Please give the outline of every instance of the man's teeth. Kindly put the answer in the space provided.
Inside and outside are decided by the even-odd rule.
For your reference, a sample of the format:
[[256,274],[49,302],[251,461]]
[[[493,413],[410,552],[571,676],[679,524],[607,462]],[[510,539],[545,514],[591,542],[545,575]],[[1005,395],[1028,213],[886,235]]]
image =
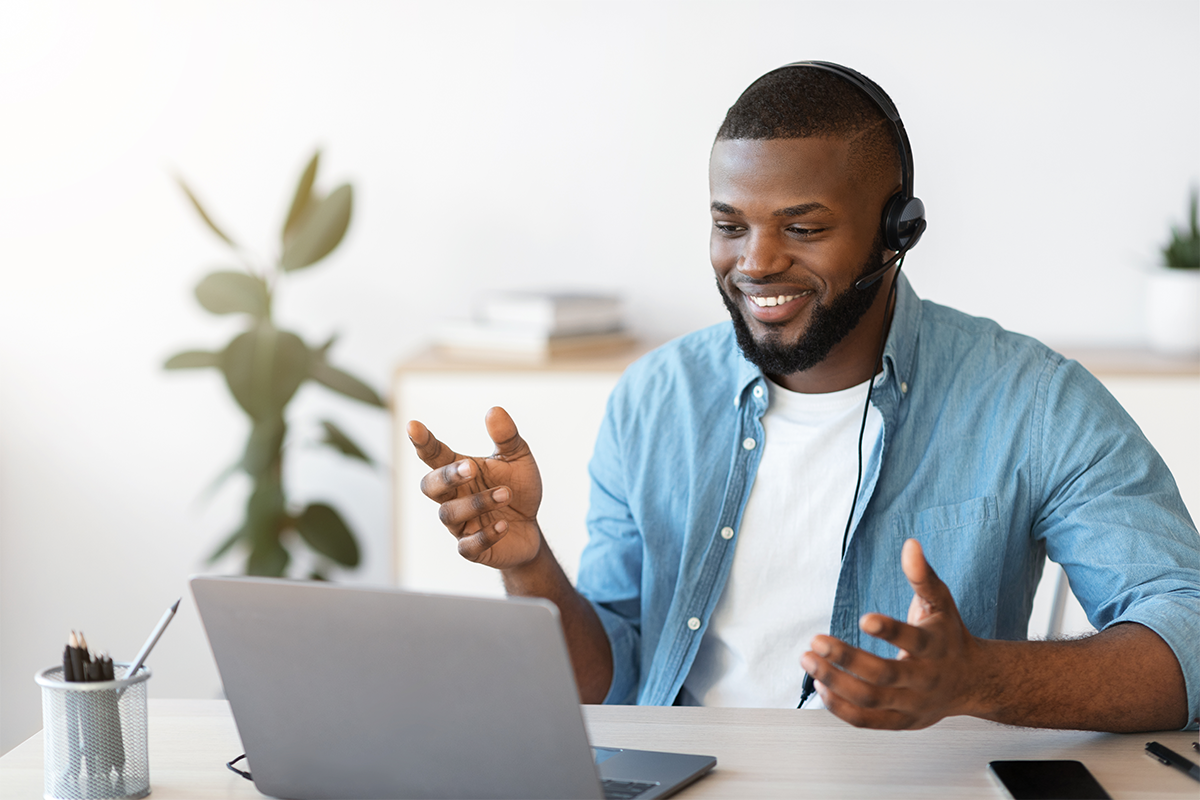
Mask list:
[[795,299],[800,295],[787,295],[783,296],[764,297],[762,296],[750,296],[754,303],[760,307],[770,307],[780,305]]

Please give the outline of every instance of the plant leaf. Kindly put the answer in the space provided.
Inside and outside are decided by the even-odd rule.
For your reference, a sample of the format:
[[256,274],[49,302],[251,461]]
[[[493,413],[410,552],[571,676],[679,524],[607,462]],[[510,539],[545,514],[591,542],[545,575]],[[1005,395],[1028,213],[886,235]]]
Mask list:
[[330,365],[321,357],[314,357],[311,366],[310,377],[330,389],[346,396],[374,406],[386,407],[384,401],[371,387],[352,375]]
[[262,318],[267,315],[269,304],[269,294],[265,282],[259,278],[242,272],[220,271],[209,274],[194,288],[197,299],[205,309],[215,314],[246,313]]
[[254,422],[240,466],[253,477],[265,472],[282,459],[281,451],[286,433],[286,425],[282,417],[273,417]]
[[318,149],[312,157],[301,177],[298,185],[281,234],[281,240],[286,247],[292,238],[297,226],[308,210],[319,162],[320,153]]
[[290,561],[290,555],[287,550],[278,540],[268,541],[264,540],[255,543],[246,564],[246,574],[251,575],[273,577],[283,577]]
[[330,445],[346,456],[359,459],[372,466],[373,462],[360,447],[353,442],[345,433],[332,422],[323,420],[322,424],[325,430],[325,437],[321,442]]
[[200,203],[194,194],[186,184],[181,176],[176,175],[176,181],[185,193],[203,220],[213,232],[228,244],[236,249],[239,246],[215,224]]
[[318,203],[304,215],[291,240],[284,248],[281,265],[284,270],[290,271],[311,265],[328,255],[341,241],[348,227],[352,211],[353,191],[349,184],[344,184]]
[[230,342],[223,355],[222,366],[229,389],[241,407],[255,420],[263,420],[282,416],[282,412],[303,381],[309,376],[311,358],[309,349],[299,337],[292,333],[279,330],[265,320]]
[[314,503],[306,507],[296,522],[296,530],[312,549],[340,564],[349,567],[354,567],[358,565],[360,557],[358,545],[353,534],[336,511],[326,504]]
[[281,576],[286,569],[290,556],[279,540],[286,519],[285,502],[279,475],[268,472],[259,475],[247,504],[246,518],[243,527],[243,536],[251,543],[251,551],[246,565],[247,574],[256,575]]
[[169,358],[164,364],[164,368],[168,370],[205,368],[222,366],[222,354],[208,351],[183,351]]

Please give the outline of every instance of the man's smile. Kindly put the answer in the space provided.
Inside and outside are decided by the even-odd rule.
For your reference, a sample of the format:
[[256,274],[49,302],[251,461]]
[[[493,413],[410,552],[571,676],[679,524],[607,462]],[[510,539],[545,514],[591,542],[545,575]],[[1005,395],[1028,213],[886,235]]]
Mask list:
[[746,299],[745,306],[750,316],[761,322],[768,323],[777,323],[790,319],[805,306],[814,294],[813,290],[793,291],[793,293],[783,293],[777,294],[759,293],[753,294],[742,292]]

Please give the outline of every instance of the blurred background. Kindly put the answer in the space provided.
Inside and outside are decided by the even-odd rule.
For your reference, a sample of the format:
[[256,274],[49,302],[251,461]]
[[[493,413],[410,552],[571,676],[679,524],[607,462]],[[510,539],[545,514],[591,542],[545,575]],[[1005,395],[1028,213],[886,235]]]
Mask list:
[[[150,659],[156,697],[214,697],[220,686],[185,581],[241,519],[247,482],[236,477],[206,505],[197,500],[204,486],[240,452],[248,425],[216,372],[164,373],[161,363],[178,350],[223,346],[241,322],[210,317],[196,304],[191,288],[209,270],[231,264],[223,244],[198,221],[172,176],[181,174],[228,234],[265,254],[272,252],[299,173],[320,146],[322,187],[354,183],[355,215],[342,246],[318,269],[294,273],[280,289],[276,317],[314,342],[340,332],[333,359],[383,391],[396,364],[423,347],[439,320],[462,313],[480,293],[507,288],[580,288],[620,293],[634,333],[658,341],[725,319],[708,266],[707,154],[725,110],[755,76],[791,60],[826,59],[850,65],[878,81],[898,104],[914,148],[916,190],[928,209],[929,231],[904,267],[919,294],[1063,347],[1135,347],[1145,340],[1145,279],[1200,174],[1200,8],[1194,0],[1099,1],[688,2],[228,2],[0,3],[0,753],[41,727],[35,670],[55,664],[70,628],[83,628],[92,643],[128,660],[169,604],[183,595],[182,609]],[[392,582],[388,469],[410,453],[392,453],[387,415],[305,386],[294,404],[297,416],[329,412],[384,466],[377,470],[314,450],[286,478],[298,496],[314,487],[335,501],[362,538],[365,566],[342,580]]]

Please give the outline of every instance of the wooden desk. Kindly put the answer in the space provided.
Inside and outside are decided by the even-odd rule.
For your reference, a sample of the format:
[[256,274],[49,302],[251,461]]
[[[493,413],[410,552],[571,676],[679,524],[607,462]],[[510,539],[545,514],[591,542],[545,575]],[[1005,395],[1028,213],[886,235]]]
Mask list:
[[[1154,739],[1179,752],[1195,756],[1189,745],[1196,734],[1179,732],[1127,735],[1017,729],[966,718],[954,718],[924,731],[895,733],[854,729],[824,711],[584,706],[584,715],[594,744],[712,754],[719,760],[715,771],[677,796],[684,798],[806,797],[821,798],[1000,798],[1004,794],[990,780],[985,764],[992,759],[1074,759],[1082,761],[1114,798],[1196,798],[1199,785],[1182,774],[1143,755],[1144,742]],[[261,797],[251,783],[225,769],[224,763],[243,751],[226,702],[195,700],[150,700],[149,745],[152,799]],[[0,798],[36,798],[42,795],[42,737],[40,732],[0,759]]]

